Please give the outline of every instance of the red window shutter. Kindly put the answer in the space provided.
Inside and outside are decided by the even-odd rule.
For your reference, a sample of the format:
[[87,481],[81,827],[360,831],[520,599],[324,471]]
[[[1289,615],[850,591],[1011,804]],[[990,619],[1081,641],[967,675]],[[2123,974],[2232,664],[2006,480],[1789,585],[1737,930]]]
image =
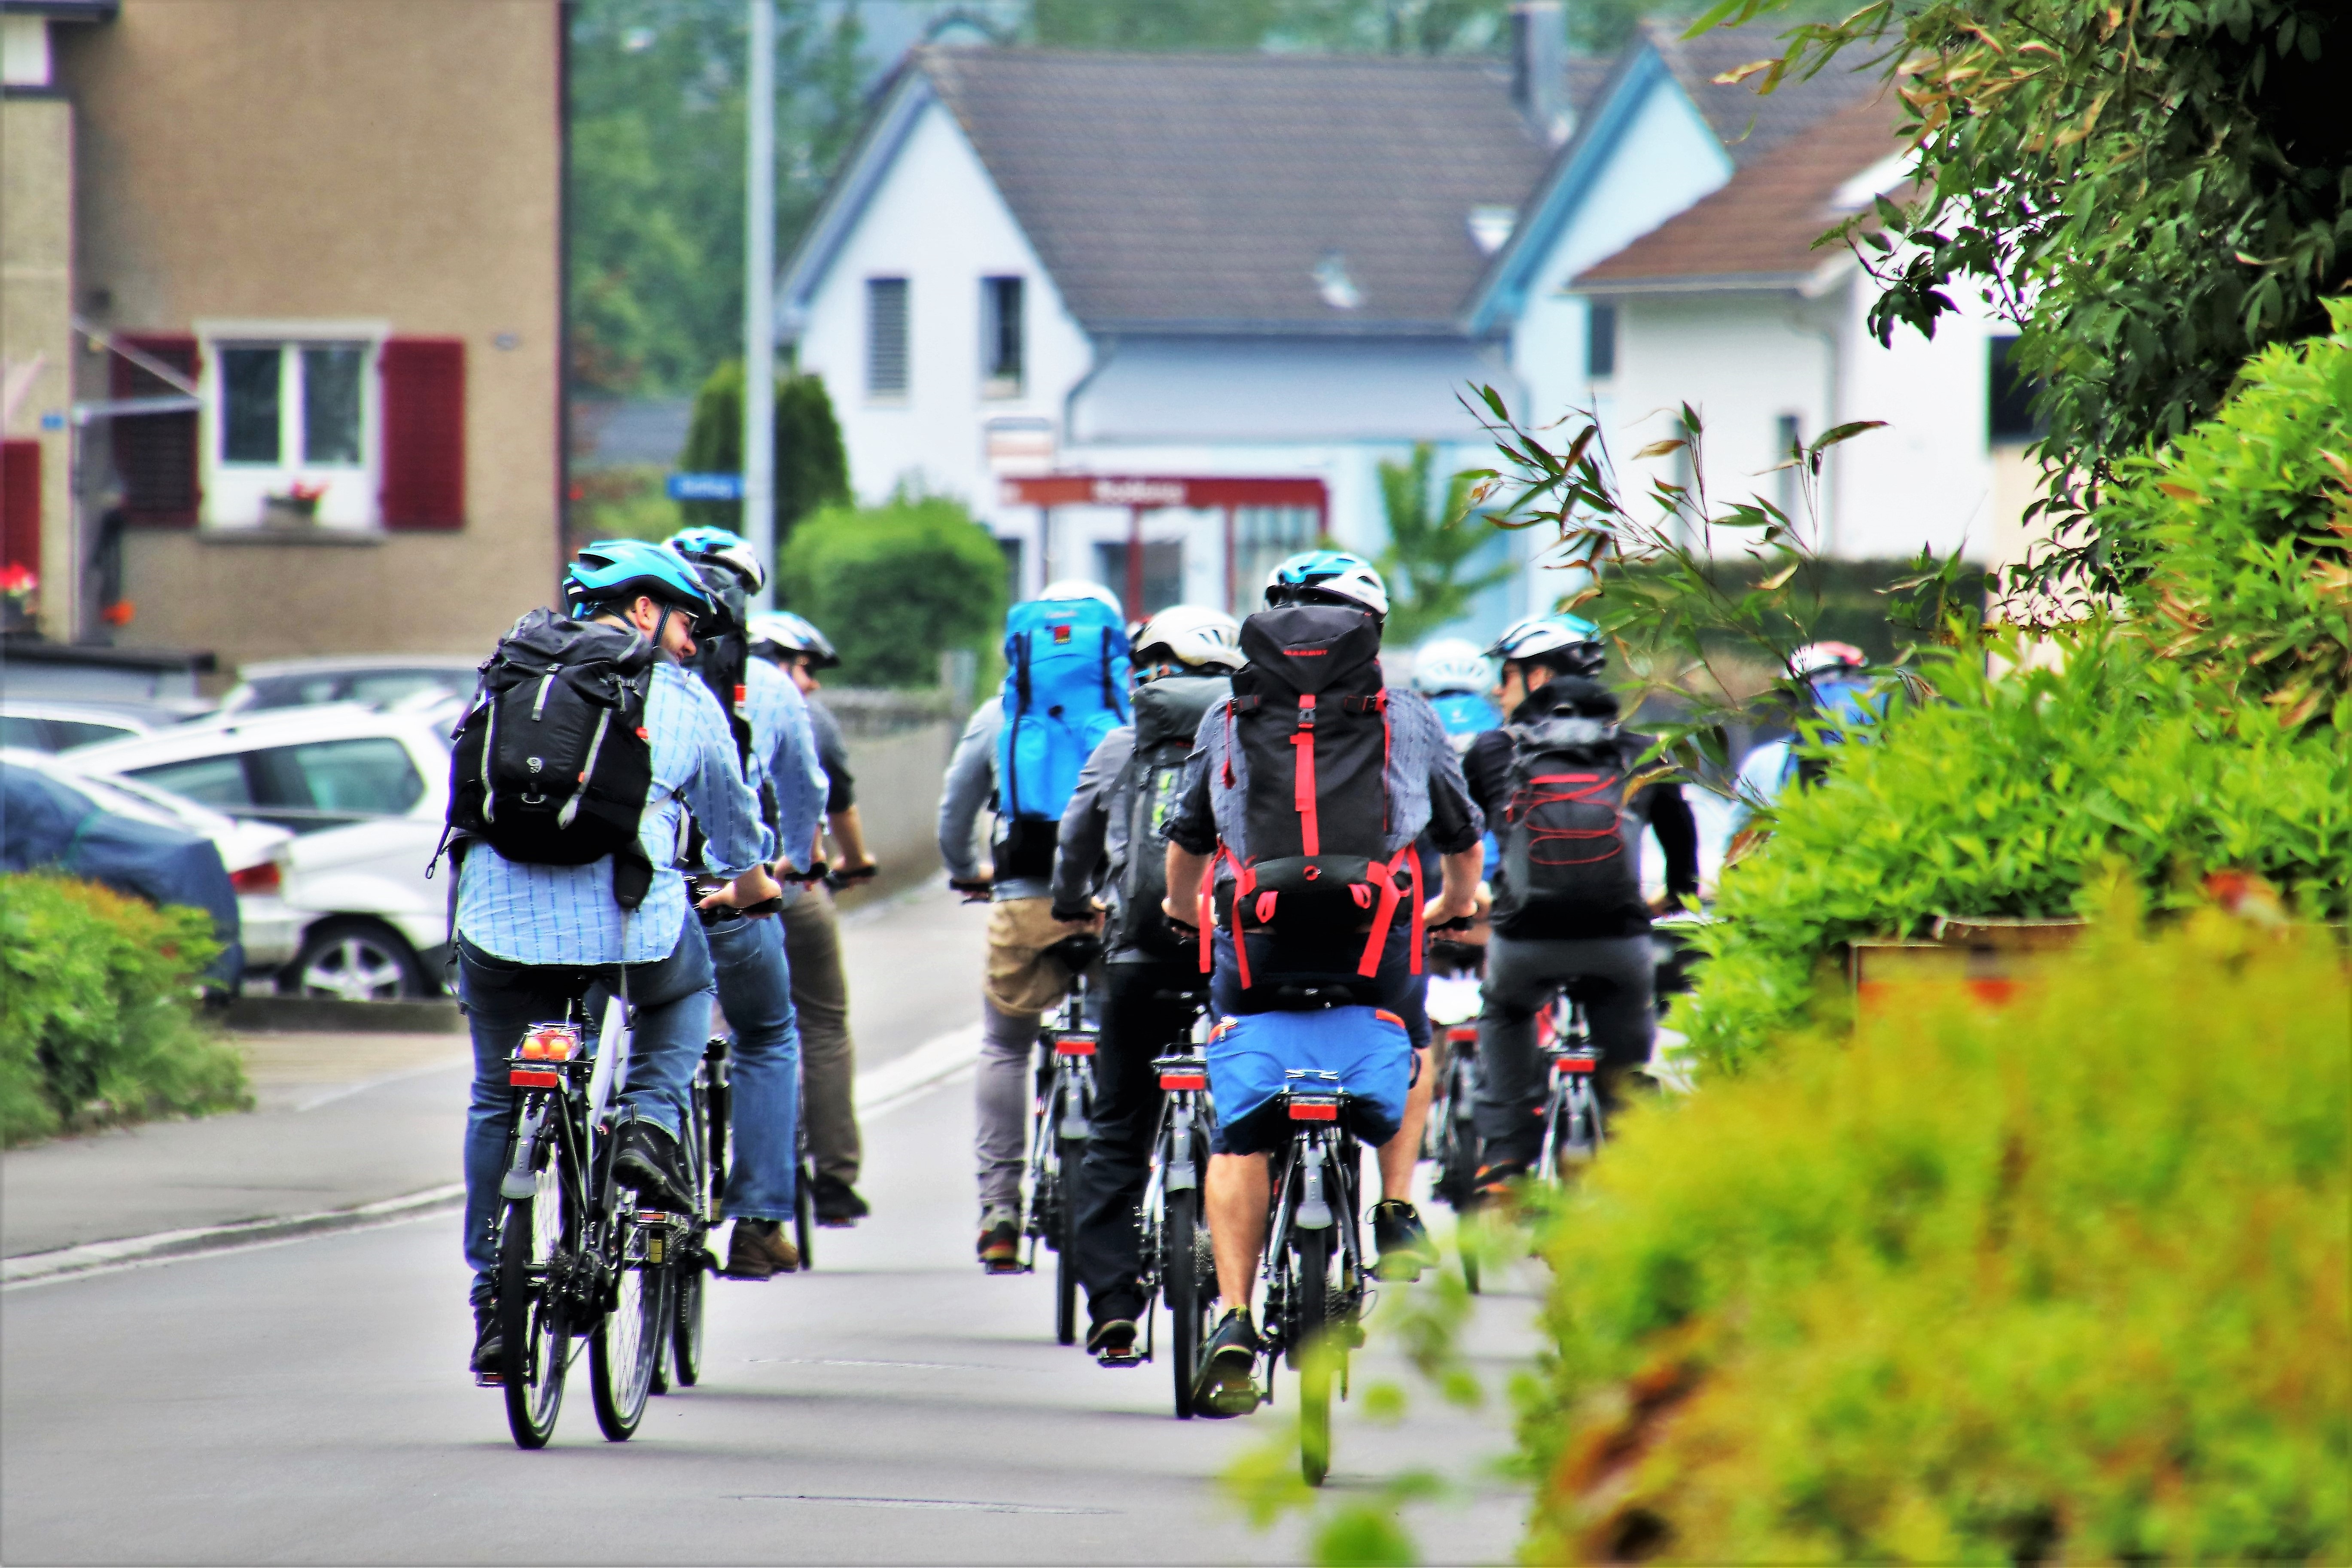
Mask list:
[[[123,491],[123,510],[126,522],[152,526],[192,527],[197,522],[202,496],[199,479],[199,423],[197,412],[119,416],[109,422],[114,466]],[[194,381],[199,368],[198,344],[193,336],[155,334],[124,336],[122,342]],[[119,353],[110,356],[110,393],[115,398],[172,396],[181,390]]]
[[463,527],[465,497],[465,343],[459,339],[392,338],[382,346],[381,360],[383,445],[381,500],[383,524],[387,530],[439,530]]
[[39,577],[41,560],[42,452],[37,440],[10,440],[0,444],[0,570],[21,567]]

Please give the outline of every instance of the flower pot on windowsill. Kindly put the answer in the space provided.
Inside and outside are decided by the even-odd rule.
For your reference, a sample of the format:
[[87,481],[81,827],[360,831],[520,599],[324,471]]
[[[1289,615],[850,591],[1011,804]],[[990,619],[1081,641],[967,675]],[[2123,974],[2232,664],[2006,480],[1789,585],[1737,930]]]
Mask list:
[[264,498],[261,523],[263,527],[271,529],[307,530],[317,526],[317,513],[320,498],[316,496],[289,496],[270,495]]

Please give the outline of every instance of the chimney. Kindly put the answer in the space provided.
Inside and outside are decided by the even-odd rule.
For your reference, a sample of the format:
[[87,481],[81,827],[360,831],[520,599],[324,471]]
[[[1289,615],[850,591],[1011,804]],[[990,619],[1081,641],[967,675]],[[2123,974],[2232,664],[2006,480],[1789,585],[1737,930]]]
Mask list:
[[1562,144],[1573,130],[1573,113],[1566,93],[1567,19],[1564,0],[1513,0],[1511,10],[1514,100],[1536,135],[1549,148]]

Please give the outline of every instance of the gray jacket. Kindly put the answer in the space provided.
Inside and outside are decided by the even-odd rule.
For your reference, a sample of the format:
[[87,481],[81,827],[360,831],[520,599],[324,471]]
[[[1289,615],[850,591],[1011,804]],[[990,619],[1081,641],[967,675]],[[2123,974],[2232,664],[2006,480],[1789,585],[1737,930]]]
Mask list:
[[1073,910],[1098,891],[1112,902],[1129,854],[1129,814],[1121,780],[1133,755],[1135,731],[1130,725],[1110,731],[1085,763],[1061,821],[1051,883],[1055,906]]
[[[983,875],[975,832],[979,813],[991,807],[996,793],[996,760],[1002,720],[1001,699],[992,696],[974,711],[954,750],[946,773],[938,813],[937,839],[940,852],[952,879],[976,881]],[[992,885],[991,901],[1049,897],[1049,878],[1042,876],[1003,879]],[[1000,817],[995,831],[1001,838],[1004,826]]]

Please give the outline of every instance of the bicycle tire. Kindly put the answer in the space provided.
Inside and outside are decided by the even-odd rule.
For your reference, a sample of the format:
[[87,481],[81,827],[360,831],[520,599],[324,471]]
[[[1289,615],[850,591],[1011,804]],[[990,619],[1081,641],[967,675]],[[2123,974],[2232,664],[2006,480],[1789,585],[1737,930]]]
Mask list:
[[1440,1191],[1450,1206],[1458,1211],[1469,1206],[1475,1195],[1478,1168],[1478,1142],[1471,1102],[1474,1088],[1465,1064],[1458,1059],[1449,1063],[1444,1104],[1438,1109],[1444,1119],[1439,1137],[1440,1151],[1437,1177]]
[[1298,1372],[1301,1475],[1309,1487],[1321,1487],[1329,1468],[1332,1363],[1338,1352],[1329,1336],[1328,1275],[1329,1239],[1328,1231],[1296,1233],[1297,1289],[1290,1307],[1296,1326],[1297,1366]]
[[1202,1348],[1207,1337],[1207,1301],[1213,1298],[1213,1292],[1203,1293],[1195,1237],[1199,1230],[1199,1192],[1193,1188],[1167,1194],[1163,1243],[1163,1289],[1172,1321],[1171,1352],[1175,1414],[1181,1420],[1192,1418],[1192,1391],[1200,1369]]
[[1086,1148],[1085,1141],[1058,1137],[1055,1139],[1055,1203],[1052,1242],[1055,1252],[1055,1331],[1057,1342],[1065,1346],[1076,1342],[1078,1270],[1076,1258],[1076,1173]]
[[619,1268],[614,1303],[603,1315],[591,1339],[592,1396],[599,1426],[609,1441],[627,1441],[638,1428],[647,1404],[658,1361],[674,1331],[667,1291],[671,1270],[665,1265]]
[[551,1141],[533,1196],[507,1201],[500,1240],[499,1301],[503,1343],[502,1383],[510,1433],[518,1447],[528,1450],[544,1447],[553,1434],[561,1406],[572,1342],[571,1308],[560,1290],[549,1289],[550,1267],[578,1253],[582,1225],[566,1175],[562,1142]]
[[673,1299],[671,1360],[678,1386],[692,1387],[698,1382],[702,1354],[707,1275],[698,1258],[690,1263],[682,1263],[674,1270],[671,1294]]
[[804,1158],[795,1172],[795,1190],[793,1203],[793,1224],[796,1247],[799,1254],[799,1268],[803,1272],[814,1267],[814,1233],[816,1226],[814,1209],[813,1172]]

